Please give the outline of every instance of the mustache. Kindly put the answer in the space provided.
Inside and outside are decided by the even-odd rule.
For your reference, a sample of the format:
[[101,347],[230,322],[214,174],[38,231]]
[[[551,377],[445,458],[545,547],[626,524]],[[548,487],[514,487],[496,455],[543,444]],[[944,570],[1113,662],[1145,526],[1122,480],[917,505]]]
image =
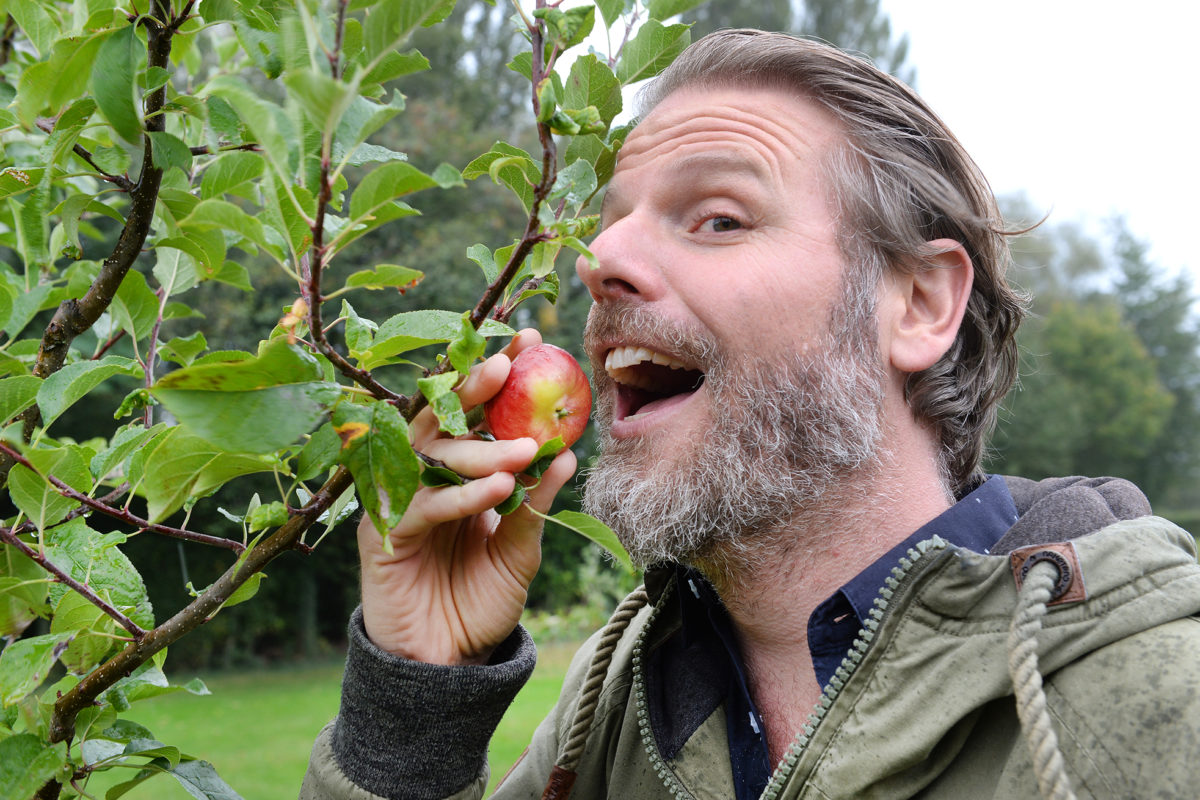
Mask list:
[[686,324],[668,319],[641,304],[616,301],[593,304],[589,312],[583,338],[585,347],[593,366],[593,372],[604,372],[603,358],[606,351],[614,343],[638,344],[677,357],[707,372],[713,367],[721,365],[720,350],[714,336],[697,324]]

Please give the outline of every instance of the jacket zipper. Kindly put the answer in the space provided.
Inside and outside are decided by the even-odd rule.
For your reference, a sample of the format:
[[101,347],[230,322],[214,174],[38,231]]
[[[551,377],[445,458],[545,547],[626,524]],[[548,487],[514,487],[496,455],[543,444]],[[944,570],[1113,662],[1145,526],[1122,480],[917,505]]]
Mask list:
[[818,703],[773,773],[759,800],[776,800],[784,785],[827,712],[855,671],[873,642],[877,631],[891,605],[892,598],[931,551],[942,551],[947,545],[946,541],[935,535],[929,539],[919,542],[902,556],[873,601],[873,605],[849,652],[823,690]]
[[[936,535],[909,548],[879,590],[864,626],[858,633],[850,651],[823,690],[821,698],[770,778],[759,800],[775,800],[828,710],[869,649],[896,593],[931,551],[944,550],[948,543]],[[657,750],[650,724],[642,657],[646,636],[673,590],[668,585],[639,632],[633,649],[633,686],[638,726],[644,750],[653,769],[672,797],[685,798],[693,797],[676,777]]]

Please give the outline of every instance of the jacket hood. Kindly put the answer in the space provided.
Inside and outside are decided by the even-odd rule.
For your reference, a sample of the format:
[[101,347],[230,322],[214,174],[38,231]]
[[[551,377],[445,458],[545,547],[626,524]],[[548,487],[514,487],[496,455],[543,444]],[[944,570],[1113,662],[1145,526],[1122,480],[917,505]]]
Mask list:
[[1098,530],[1117,522],[1150,515],[1151,507],[1146,497],[1134,484],[1122,479],[1106,477],[1095,478],[1075,477],[1054,478],[1038,481],[1017,477],[1004,477],[1020,518],[993,548],[992,553],[1002,554],[1031,545],[1068,541]]

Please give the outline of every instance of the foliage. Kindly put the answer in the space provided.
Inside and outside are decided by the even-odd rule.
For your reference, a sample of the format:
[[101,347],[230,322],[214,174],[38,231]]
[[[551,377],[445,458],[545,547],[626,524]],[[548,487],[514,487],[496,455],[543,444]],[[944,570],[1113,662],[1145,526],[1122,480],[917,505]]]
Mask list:
[[[7,643],[0,659],[0,754],[6,797],[57,797],[82,792],[93,773],[120,767],[129,779],[110,797],[157,774],[170,773],[196,796],[236,797],[209,764],[160,741],[129,717],[135,701],[173,691],[206,692],[202,684],[171,685],[163,670],[167,646],[256,592],[267,565],[283,553],[310,553],[339,520],[361,507],[381,528],[396,524],[427,465],[408,440],[408,421],[429,404],[448,432],[469,427],[451,390],[525,301],[557,295],[556,262],[591,257],[582,241],[596,223],[589,206],[609,175],[626,128],[612,126],[624,86],[656,74],[688,43],[688,26],[662,21],[683,8],[677,3],[629,4],[642,26],[633,32],[622,2],[562,9],[539,1],[513,18],[528,47],[507,65],[525,83],[531,141],[490,143],[418,166],[408,153],[379,143],[378,133],[408,116],[402,87],[430,66],[409,38],[453,13],[455,0],[335,1],[155,0],[147,7],[116,0],[0,0],[6,19],[0,50],[0,242],[7,250],[0,272],[0,411],[7,510],[0,531],[0,620]],[[361,256],[373,234],[411,223],[441,191],[474,197],[485,176],[515,197],[519,234],[460,232],[458,266],[481,271],[483,287],[466,309],[423,306],[393,314],[360,301],[373,293],[420,294],[424,263]],[[156,610],[124,550],[145,533],[225,553],[225,569],[180,609]],[[292,290],[250,347],[227,349],[197,326],[198,300],[216,283],[247,292],[282,279]],[[584,54],[567,63],[596,24],[625,27],[611,56]],[[219,501],[238,534],[230,538],[193,527]],[[123,395],[114,421],[86,411],[94,396]],[[422,139],[436,139],[439,120],[429,108],[413,129]],[[573,516],[569,527],[592,528]]]
[[[1118,218],[1108,238],[1092,235],[1074,223],[1045,224],[1013,241],[1016,278],[1034,294],[1031,318],[1023,325],[1018,341],[1023,361],[1021,382],[1007,398],[993,442],[990,469],[1037,478],[1065,474],[1110,475],[1132,479],[1159,506],[1184,509],[1200,499],[1193,488],[1200,466],[1200,328],[1194,314],[1195,297],[1185,276],[1169,277],[1148,259],[1145,244],[1137,240]],[[1032,216],[1022,201],[1009,199],[1006,210],[1009,219],[1028,219]]]

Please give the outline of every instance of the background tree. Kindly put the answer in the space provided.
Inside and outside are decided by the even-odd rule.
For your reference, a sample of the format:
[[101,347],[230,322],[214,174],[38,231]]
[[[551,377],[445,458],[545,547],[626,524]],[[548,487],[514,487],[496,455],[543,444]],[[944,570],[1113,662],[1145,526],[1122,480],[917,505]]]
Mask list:
[[[1147,246],[1132,235],[1122,220],[1116,219],[1107,236],[1088,232],[1076,223],[1046,223],[1012,241],[1015,280],[1033,294],[1032,312],[1018,336],[1023,362],[1020,382],[1006,401],[992,445],[991,470],[1038,477],[1060,474],[1115,475],[1137,482],[1159,509],[1175,512],[1193,507],[1197,499],[1194,487],[1200,460],[1197,438],[1200,434],[1200,337],[1190,282],[1183,274],[1172,276],[1147,258]],[[1036,218],[1025,200],[1009,197],[1004,204],[1007,217],[1022,224]]]

